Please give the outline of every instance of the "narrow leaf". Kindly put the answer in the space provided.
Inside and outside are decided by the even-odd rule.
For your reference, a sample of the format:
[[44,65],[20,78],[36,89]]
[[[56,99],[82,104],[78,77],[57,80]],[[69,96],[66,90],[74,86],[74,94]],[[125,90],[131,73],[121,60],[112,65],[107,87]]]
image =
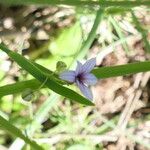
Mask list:
[[0,97],[7,95],[19,93],[23,92],[25,89],[29,89],[36,90],[39,86],[40,88],[41,83],[37,80],[36,79],[32,79],[32,80],[23,81],[12,84],[10,84],[0,87]]
[[[125,36],[121,29],[119,25],[114,18],[110,16],[110,18],[109,18],[111,23],[112,23],[113,26],[116,31],[116,33],[117,33],[120,40],[124,39],[125,37]],[[123,43],[122,44],[123,47],[127,54],[129,51],[129,49],[127,44],[126,41]]]
[[110,0],[104,1],[104,0],[99,1],[83,0],[85,1],[77,0],[24,0],[26,1],[20,0],[0,0],[0,3],[6,4],[17,5],[29,5],[33,4],[38,5],[58,5],[63,4],[63,5],[80,6],[93,6],[110,7],[114,6],[115,7],[120,7],[127,8],[127,10],[130,6],[130,8],[139,6],[144,5],[142,6],[146,5],[144,6],[150,6],[150,1],[148,0],[138,0],[140,1],[136,0],[132,1],[130,0],[114,1]]
[[[122,65],[115,66],[103,67],[97,68],[92,71],[93,75],[94,73],[96,77],[101,79],[106,78],[121,76],[143,72],[150,71],[150,61],[146,61],[144,62],[139,62],[133,63]],[[8,85],[7,85],[0,87],[0,97],[7,95],[12,94],[18,93],[23,91],[25,88],[38,89],[41,84],[38,80],[34,79],[30,80],[29,80],[16,83]]]
[[144,62],[140,62],[132,63],[124,65],[113,66],[105,67],[101,67],[93,70],[92,73],[95,74],[96,77],[99,78],[107,78],[121,76],[132,74],[139,73],[139,72],[143,72],[150,71],[150,61],[146,61]]
[[22,133],[19,129],[14,126],[8,121],[1,116],[0,117],[0,128],[4,130],[13,135],[22,139],[34,149],[37,150],[43,150],[43,148],[39,146],[36,142],[30,140],[29,138],[22,134]]
[[138,19],[133,12],[132,10],[132,18],[135,25],[136,25],[136,29],[141,33],[143,42],[144,42],[144,46],[147,52],[150,52],[150,44],[147,38],[148,36],[148,31],[147,31],[143,28],[138,20]]

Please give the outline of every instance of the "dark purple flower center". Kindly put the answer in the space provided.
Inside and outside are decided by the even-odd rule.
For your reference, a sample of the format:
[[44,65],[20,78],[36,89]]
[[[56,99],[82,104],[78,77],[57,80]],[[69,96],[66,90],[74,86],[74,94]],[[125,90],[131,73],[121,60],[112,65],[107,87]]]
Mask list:
[[76,76],[76,80],[78,80],[78,81],[83,83],[84,79],[84,74],[79,74]]

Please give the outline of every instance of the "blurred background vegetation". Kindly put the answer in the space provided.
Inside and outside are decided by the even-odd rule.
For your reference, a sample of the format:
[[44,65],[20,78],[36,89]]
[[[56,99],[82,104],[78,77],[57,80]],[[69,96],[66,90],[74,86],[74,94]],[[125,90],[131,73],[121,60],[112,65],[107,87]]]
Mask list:
[[[23,2],[15,0],[0,0],[0,42],[4,43],[11,49],[21,54],[55,72],[57,61],[63,61],[67,64],[68,68],[76,66],[76,60],[84,61],[92,57],[97,57],[97,66],[102,67],[129,63],[139,61],[149,60],[150,44],[150,4],[148,0],[145,6],[129,7],[124,3],[125,7],[110,7],[106,8],[101,16],[102,17],[99,21],[97,31],[88,47],[83,49],[83,44],[86,40],[92,28],[98,9],[98,5],[92,5],[92,0],[90,5],[80,5],[80,2],[75,5],[55,5],[57,1],[52,2],[53,5],[48,5],[48,1],[43,1],[43,6],[41,1],[35,0]],[[135,149],[142,150],[150,149],[150,103],[149,82],[150,72],[126,76],[100,80],[92,89],[94,96],[95,107],[84,107],[79,104],[71,102],[60,96],[45,88],[36,90],[32,96],[32,101],[26,101],[22,99],[22,93],[4,96],[0,98],[0,114],[12,124],[22,130],[25,135],[41,144],[44,149],[57,150],[98,150],[102,149],[111,150],[122,150],[127,149],[131,150]],[[33,78],[25,71],[21,69],[6,55],[0,51],[0,86],[28,80]],[[0,150],[27,150],[31,148],[20,139],[12,136],[3,130],[0,130]],[[66,3],[76,3],[68,0]],[[79,90],[73,86],[72,87],[75,91]]]

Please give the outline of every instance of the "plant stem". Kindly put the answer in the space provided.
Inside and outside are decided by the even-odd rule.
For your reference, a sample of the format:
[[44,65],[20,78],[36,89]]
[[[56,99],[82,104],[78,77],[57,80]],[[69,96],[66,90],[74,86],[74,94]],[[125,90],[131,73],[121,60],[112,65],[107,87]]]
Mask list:
[[96,36],[96,32],[101,21],[104,13],[104,9],[100,8],[97,12],[95,20],[91,30],[85,42],[83,43],[81,48],[79,54],[77,54],[77,58],[75,59],[79,59],[84,58],[82,56],[86,54],[87,54],[88,51],[92,44],[92,43],[94,40]]

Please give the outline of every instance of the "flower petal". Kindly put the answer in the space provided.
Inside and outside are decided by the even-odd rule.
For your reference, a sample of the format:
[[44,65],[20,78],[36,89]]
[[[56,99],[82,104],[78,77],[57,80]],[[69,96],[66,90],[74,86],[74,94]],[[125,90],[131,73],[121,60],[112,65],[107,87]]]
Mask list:
[[76,83],[83,95],[90,100],[94,99],[93,98],[93,96],[91,90],[86,86],[82,83],[77,80]]
[[75,71],[65,71],[63,72],[59,75],[60,80],[61,79],[69,82],[75,82]]
[[82,65],[82,72],[87,73],[91,71],[94,67],[96,64],[96,58],[93,58],[91,59],[86,62],[84,62],[86,63]]
[[97,81],[97,79],[94,75],[90,73],[87,73],[83,75],[83,82],[88,85],[95,85]]
[[77,62],[77,66],[75,72],[77,76],[79,74],[82,73],[82,62],[81,64],[78,60]]

